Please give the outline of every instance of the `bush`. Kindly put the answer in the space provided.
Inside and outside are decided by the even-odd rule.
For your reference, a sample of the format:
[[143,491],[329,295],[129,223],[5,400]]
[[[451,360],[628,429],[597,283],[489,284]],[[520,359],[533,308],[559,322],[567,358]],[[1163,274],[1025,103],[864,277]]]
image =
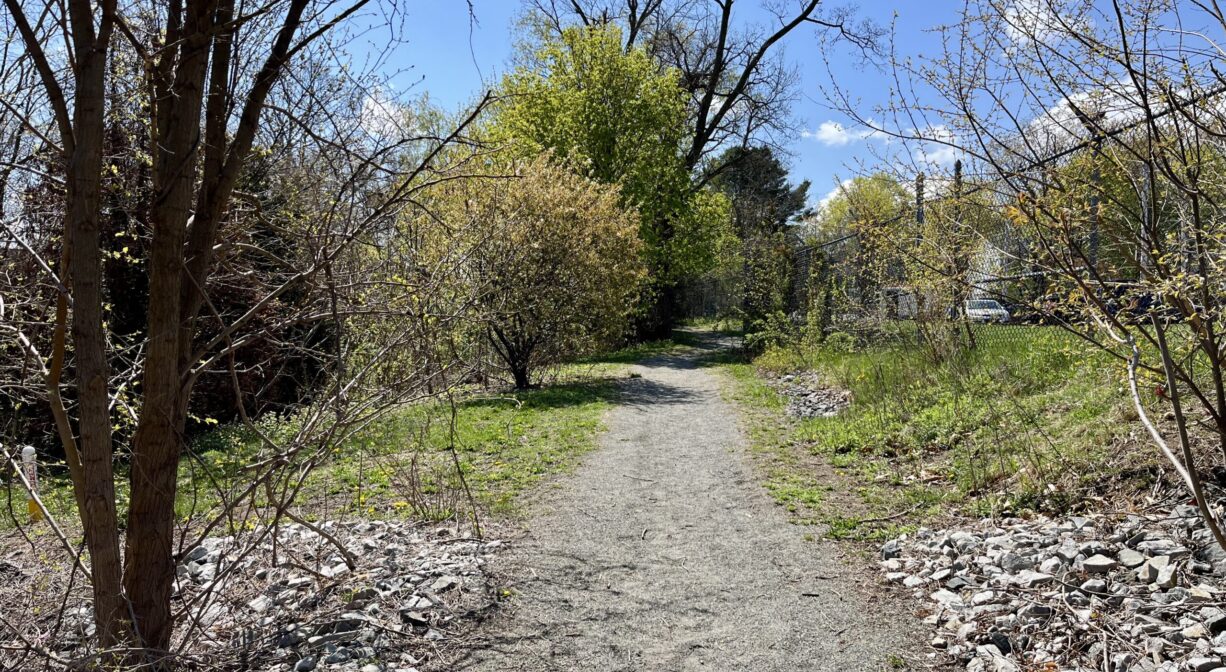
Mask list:
[[456,294],[475,297],[475,338],[485,339],[518,388],[528,388],[539,376],[539,371],[618,343],[623,337],[644,276],[637,213],[621,207],[618,187],[597,183],[553,162],[547,154],[530,161],[513,162],[505,167],[511,178],[464,178],[441,183],[430,196],[432,216],[416,223],[429,232],[431,254],[438,258],[463,259],[455,282],[466,285]]

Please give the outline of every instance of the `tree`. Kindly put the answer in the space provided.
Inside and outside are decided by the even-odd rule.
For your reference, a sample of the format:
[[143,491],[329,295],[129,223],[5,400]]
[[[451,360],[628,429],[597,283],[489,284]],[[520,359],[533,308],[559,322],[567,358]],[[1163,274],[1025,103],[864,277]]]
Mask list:
[[863,311],[877,306],[881,287],[895,284],[901,279],[902,269],[895,247],[899,240],[897,226],[891,226],[906,218],[908,203],[911,199],[904,187],[888,175],[878,173],[868,176],[860,176],[840,185],[838,193],[820,209],[816,221],[818,240],[834,240],[850,236],[857,243],[851,256],[849,274],[853,281],[848,291],[853,303]]
[[[846,8],[826,9],[819,0],[805,0],[789,10],[772,5],[767,8],[776,20],[768,27],[740,24],[733,12],[734,0],[526,0],[528,20],[538,33],[556,39],[575,26],[597,29],[616,25],[624,52],[644,51],[662,71],[676,73],[678,85],[684,91],[685,113],[680,145],[681,164],[695,191],[728,166],[716,156],[730,147],[772,143],[775,137],[794,131],[790,110],[797,81],[794,71],[782,58],[782,41],[802,26],[818,27],[818,36],[848,41],[866,55],[874,52],[878,29],[868,22],[857,22]],[[657,337],[667,335],[675,318],[676,282],[660,281],[646,332]],[[663,248],[672,237],[673,226],[666,221],[657,226]],[[736,158],[740,155],[724,154],[722,158]]]
[[[828,8],[819,0],[805,0],[790,7],[770,5],[763,8],[775,18],[771,26],[741,25],[734,14],[735,0],[527,0],[530,15],[543,31],[558,34],[573,25],[623,27],[624,49],[644,48],[665,68],[677,70],[688,100],[684,159],[687,169],[694,170],[730,146],[769,142],[775,135],[794,131],[790,110],[798,78],[781,56],[782,42],[797,29],[808,26],[819,28],[818,36],[849,42],[865,56],[874,52],[880,30],[867,21],[857,21],[847,7]],[[724,163],[715,159],[708,170],[694,175],[699,179],[717,174]]]
[[790,220],[805,209],[810,185],[807,180],[796,186],[789,185],[787,170],[769,146],[749,147],[736,146],[726,149],[716,162],[717,166],[726,166],[711,177],[711,186],[727,195],[732,203],[735,226],[742,239],[747,239],[758,233],[778,233],[783,231]]
[[741,312],[745,330],[749,333],[769,315],[786,312],[792,283],[798,280],[791,273],[795,240],[786,233],[787,223],[805,207],[809,185],[807,181],[794,187],[787,183],[787,171],[768,146],[749,148],[737,146],[727,149],[715,163],[722,168],[710,181],[711,187],[725,194],[731,202],[734,226],[741,240],[742,278]]
[[[539,45],[529,63],[507,75],[500,90],[505,100],[497,107],[491,137],[511,143],[523,157],[549,151],[596,181],[620,185],[623,203],[639,212],[643,248],[650,277],[647,306],[657,309],[661,304],[657,297],[671,292],[679,280],[709,264],[727,221],[707,217],[714,211],[694,199],[707,199],[692,189],[681,152],[686,103],[674,70],[661,70],[644,48],[623,49],[621,32],[616,26],[566,29],[558,40]],[[661,323],[658,315],[645,318],[652,324]]]
[[[38,267],[56,289],[55,309],[40,345],[18,329],[16,337],[40,371],[70,472],[89,557],[98,645],[109,661],[122,649],[129,662],[168,667],[172,628],[171,596],[175,574],[175,508],[178,472],[190,399],[199,376],[214,366],[233,366],[233,353],[261,337],[250,330],[261,309],[296,292],[311,294],[281,324],[328,323],[335,331],[327,385],[288,446],[269,440],[270,455],[253,465],[247,498],[266,486],[274,522],[284,516],[300,486],[286,479],[277,495],[275,483],[298,458],[343,436],[349,421],[361,422],[417,380],[365,397],[373,368],[345,369],[344,360],[353,340],[345,336],[370,309],[355,305],[369,280],[369,268],[351,254],[356,243],[377,231],[412,195],[447,137],[432,143],[422,162],[397,167],[387,144],[365,144],[351,104],[360,108],[366,94],[355,72],[330,80],[344,83],[345,96],[327,96],[319,88],[336,48],[328,36],[366,4],[366,0],[340,5],[303,0],[276,0],[249,14],[230,0],[151,1],[121,6],[112,0],[34,3],[5,0],[7,36],[21,44],[21,53],[4,55],[31,64],[49,111],[46,118],[30,117],[24,127],[57,156],[50,163],[64,184],[53,261],[40,257]],[[128,158],[142,161],[144,170],[127,175],[132,193],[149,193],[139,224],[148,290],[145,333],[130,371],[117,381],[113,375],[103,244],[104,175],[114,176],[106,155],[107,86],[121,77],[143,85],[133,93],[144,103],[133,126],[149,136],[149,156],[129,148]],[[310,130],[288,133],[315,149],[292,148],[299,165],[314,165],[312,217],[278,222],[293,232],[292,253],[280,257],[245,235],[242,203],[260,202],[238,192],[269,106]],[[215,281],[239,260],[262,255],[275,266],[247,313],[222,320],[210,300]],[[116,436],[112,409],[122,389],[140,391],[127,410],[135,424],[128,461],[130,489],[122,551],[115,479]],[[313,64],[305,87],[284,77],[288,70],[307,61]],[[401,312],[403,337],[420,331],[408,325],[418,314]],[[142,63],[141,77],[121,73],[124,64]],[[381,353],[403,343],[399,335],[375,348]],[[70,391],[76,407],[65,405],[62,387]],[[4,99],[20,98],[24,90],[9,90]]]
[[857,176],[839,186],[835,194],[817,211],[815,225],[818,238],[833,238],[866,230],[902,216],[911,198],[904,187],[895,179],[885,173],[876,173],[866,176]]
[[457,279],[468,287],[459,294],[475,296],[476,319],[473,325],[492,347],[519,390],[529,388],[542,370],[622,341],[643,279],[637,213],[623,208],[618,188],[587,179],[543,154],[533,159],[513,161],[507,169],[494,171],[510,177],[448,181],[430,190],[430,216],[412,224],[415,230],[425,232],[437,259],[456,255],[464,260]]

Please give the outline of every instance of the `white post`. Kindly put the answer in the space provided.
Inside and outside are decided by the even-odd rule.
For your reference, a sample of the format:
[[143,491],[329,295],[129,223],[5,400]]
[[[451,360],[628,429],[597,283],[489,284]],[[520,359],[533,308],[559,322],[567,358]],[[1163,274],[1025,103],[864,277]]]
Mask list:
[[25,445],[22,450],[22,466],[29,486],[28,509],[31,520],[36,522],[42,520],[42,512],[36,501],[36,496],[38,492],[38,478],[37,473],[36,450],[32,445]]

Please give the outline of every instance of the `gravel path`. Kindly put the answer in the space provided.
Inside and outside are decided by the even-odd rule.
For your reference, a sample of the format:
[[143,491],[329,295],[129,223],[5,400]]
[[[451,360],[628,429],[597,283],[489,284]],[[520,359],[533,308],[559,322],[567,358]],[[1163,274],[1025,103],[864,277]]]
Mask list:
[[734,409],[721,399],[717,377],[697,365],[698,353],[649,359],[634,368],[642,377],[627,381],[622,401],[610,414],[601,446],[560,487],[544,494],[528,524],[529,533],[499,560],[498,570],[516,582],[511,607],[487,627],[490,632],[450,669],[488,671],[735,670],[739,671],[886,670],[888,655],[907,646],[911,615],[904,609],[892,609],[856,582],[867,580],[840,558],[837,544],[804,541],[805,530],[790,524],[755,479]]

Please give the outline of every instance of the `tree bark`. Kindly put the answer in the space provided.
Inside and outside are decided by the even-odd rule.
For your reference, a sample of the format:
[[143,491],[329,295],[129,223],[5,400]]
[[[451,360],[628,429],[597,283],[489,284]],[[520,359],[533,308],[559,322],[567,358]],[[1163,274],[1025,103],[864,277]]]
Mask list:
[[172,627],[170,600],[175,572],[173,556],[174,508],[188,392],[180,372],[180,329],[183,318],[181,296],[184,245],[193,202],[200,131],[200,120],[216,2],[203,1],[188,3],[172,88],[173,95],[159,103],[167,116],[166,134],[158,144],[159,157],[155,164],[149,270],[148,345],[142,381],[143,398],[139,422],[133,438],[130,474],[131,492],[127,526],[124,585],[134,615],[141,646],[155,655],[169,650]]
[[[108,648],[125,640],[129,633],[126,605],[121,587],[122,567],[119,546],[112,459],[112,437],[108,389],[109,373],[104,325],[99,219],[104,130],[104,88],[107,48],[101,38],[95,39],[91,32],[79,38],[72,144],[67,167],[67,204],[65,228],[68,251],[68,274],[73,294],[71,330],[78,391],[79,443],[84,508],[80,513],[92,567],[95,620],[100,648]],[[92,21],[88,6],[79,9],[74,2],[74,20]]]

